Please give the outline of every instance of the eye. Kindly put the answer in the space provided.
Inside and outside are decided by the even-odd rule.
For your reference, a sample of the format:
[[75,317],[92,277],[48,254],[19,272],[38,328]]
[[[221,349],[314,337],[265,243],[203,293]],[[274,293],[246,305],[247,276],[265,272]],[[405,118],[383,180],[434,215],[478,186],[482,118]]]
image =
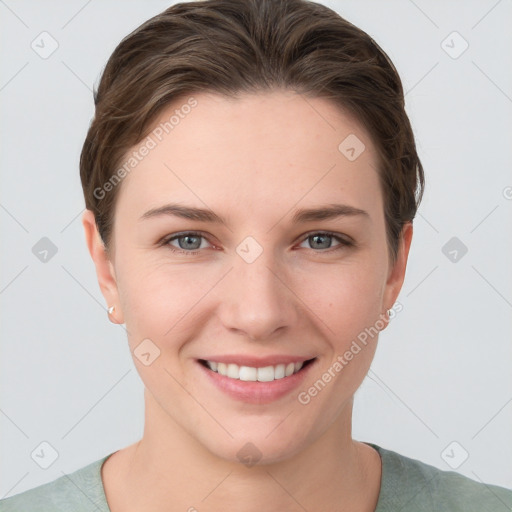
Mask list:
[[189,255],[193,255],[198,253],[200,249],[203,249],[208,246],[208,243],[203,235],[197,232],[186,232],[184,233],[179,233],[167,238],[162,241],[162,245],[168,246],[173,252],[182,253]]
[[305,243],[309,243],[312,249],[318,249],[322,252],[327,252],[324,250],[333,248],[332,243],[333,239],[339,243],[334,246],[334,250],[342,249],[342,248],[355,245],[352,241],[330,232],[317,232],[309,235],[304,240],[301,245]]
[[[167,247],[173,252],[189,256],[199,254],[202,249],[212,246],[201,232],[181,232],[168,237],[161,241],[161,245]],[[327,232],[316,232],[309,234],[300,245],[302,248],[304,243],[309,243],[311,249],[316,250],[316,252],[331,252],[355,245],[353,241],[338,234]],[[338,243],[333,246],[333,239]]]

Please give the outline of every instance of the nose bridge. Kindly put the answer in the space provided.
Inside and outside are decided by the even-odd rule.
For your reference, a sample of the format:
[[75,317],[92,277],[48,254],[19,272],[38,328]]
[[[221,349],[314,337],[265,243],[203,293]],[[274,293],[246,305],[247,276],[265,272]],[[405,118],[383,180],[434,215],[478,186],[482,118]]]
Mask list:
[[286,279],[276,264],[271,248],[265,248],[249,236],[237,247],[233,262],[233,268],[228,277],[228,287],[222,297],[221,319],[225,327],[243,332],[248,337],[252,339],[263,339],[269,337],[279,328],[291,325],[296,319],[294,306],[290,291],[283,283]]

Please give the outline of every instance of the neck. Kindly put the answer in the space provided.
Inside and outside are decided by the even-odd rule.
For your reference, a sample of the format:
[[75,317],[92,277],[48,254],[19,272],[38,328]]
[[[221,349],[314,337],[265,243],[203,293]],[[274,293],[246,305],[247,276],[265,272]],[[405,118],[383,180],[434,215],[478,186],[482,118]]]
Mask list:
[[372,448],[351,439],[352,400],[348,403],[331,427],[303,450],[288,458],[274,463],[250,466],[217,457],[194,439],[165,413],[146,391],[146,414],[144,435],[140,441],[117,453],[116,482],[110,486],[110,496],[106,485],[107,498],[112,511],[151,510],[158,512],[170,512],[176,510],[195,512],[225,510],[228,502],[229,508],[241,512],[296,510],[307,510],[311,512],[328,509],[374,512],[380,488],[380,457]]

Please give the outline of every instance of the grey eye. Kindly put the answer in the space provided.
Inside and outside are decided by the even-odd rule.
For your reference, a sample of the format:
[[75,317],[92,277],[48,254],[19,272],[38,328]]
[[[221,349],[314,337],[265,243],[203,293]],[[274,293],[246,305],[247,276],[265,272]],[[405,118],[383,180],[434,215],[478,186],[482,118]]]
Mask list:
[[184,249],[188,249],[195,250],[201,247],[201,238],[203,237],[192,235],[186,235],[178,238],[178,241],[180,248]]
[[322,233],[310,235],[307,239],[313,249],[327,249],[331,247],[333,236],[328,234]]
[[[169,239],[167,243],[173,247],[186,251],[195,251],[206,246],[201,242],[205,241],[204,236],[192,233],[177,235]],[[175,241],[179,241],[176,246]]]

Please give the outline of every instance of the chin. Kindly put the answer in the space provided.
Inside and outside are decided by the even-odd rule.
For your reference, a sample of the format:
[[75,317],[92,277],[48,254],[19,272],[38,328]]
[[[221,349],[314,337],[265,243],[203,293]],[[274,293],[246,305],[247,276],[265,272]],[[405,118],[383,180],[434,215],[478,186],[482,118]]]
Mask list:
[[[213,455],[228,462],[244,465],[248,467],[269,465],[285,461],[300,453],[309,442],[307,431],[303,425],[297,424],[290,418],[283,421],[283,417],[268,417],[259,421],[246,418],[248,420],[225,426],[233,436],[233,438],[219,428],[214,437],[211,431],[202,433],[196,439]],[[286,425],[287,421],[291,423]]]

